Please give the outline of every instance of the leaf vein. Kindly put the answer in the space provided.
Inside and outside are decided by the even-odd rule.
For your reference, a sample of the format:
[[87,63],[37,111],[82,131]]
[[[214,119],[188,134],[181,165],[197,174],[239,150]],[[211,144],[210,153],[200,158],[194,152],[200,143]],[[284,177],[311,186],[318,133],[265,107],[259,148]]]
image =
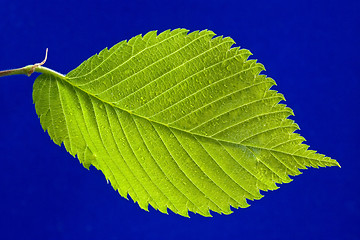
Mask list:
[[[219,79],[215,82],[212,83],[203,88],[199,89],[193,93],[180,100],[174,104],[171,105],[156,113],[148,117],[150,118],[154,117],[167,110],[177,105],[193,96],[194,96],[204,90],[211,87],[217,83],[221,82],[225,80],[235,76],[243,72],[253,69],[255,67],[251,67],[240,71],[236,73],[221,79]],[[177,121],[176,119],[174,122]],[[170,122],[169,124],[171,124]]]
[[[235,183],[238,187],[246,192],[250,195],[254,197],[251,193],[242,187],[239,183],[235,181],[231,175],[222,167],[221,166],[209,152],[206,148],[198,139],[198,137],[195,137],[195,138],[199,144],[211,158],[213,161],[226,176],[228,176],[231,181]],[[222,189],[229,197],[239,204],[241,204],[241,203],[224,190]]]
[[[111,155],[108,150],[103,140],[98,122],[96,115],[96,113],[95,109],[94,104],[91,98],[89,98],[89,102],[90,102],[92,107],[92,111],[94,114],[94,120],[99,137],[99,138],[101,142],[104,147],[105,152],[109,157],[109,161],[110,159],[119,171],[124,178],[124,175],[121,170],[118,166],[114,161],[112,161]],[[101,161],[104,163],[105,163],[109,170],[111,174],[112,175],[114,180],[117,187],[120,188],[121,186],[118,181],[115,175],[112,170],[108,165],[106,161]]]
[[[191,156],[189,153],[181,143],[178,138],[174,132],[171,128],[169,128],[170,130],[173,134],[175,138],[178,142],[181,147],[189,157],[199,169],[201,169]],[[211,202],[220,209],[222,208],[213,200],[212,200],[211,196],[210,196],[204,192],[203,192],[204,194],[210,202]],[[203,173],[212,181],[206,174],[205,172]]]
[[[162,143],[171,157],[173,159],[176,166],[195,188],[205,196],[207,195],[199,189],[187,175],[184,170],[180,167],[176,159],[171,153],[167,146],[166,145],[164,140],[159,133],[159,132],[156,128],[152,122],[150,122],[153,127],[153,128],[159,137]],[[192,204],[198,208],[196,204],[194,204],[188,196],[184,193],[183,193],[179,190]],[[179,142],[178,143],[181,145]],[[213,203],[215,204],[214,201]]]
[[[143,142],[146,149],[149,153],[153,161],[163,175],[166,176],[162,169],[161,168],[157,163],[147,144],[139,130],[138,124],[137,123],[133,116],[134,115],[129,115],[132,117],[132,121],[135,123],[135,127],[142,141]],[[154,182],[150,175],[148,175],[151,180],[152,180],[154,184],[167,200],[168,202],[169,203],[174,207],[177,212],[179,212],[175,205],[170,199],[158,185],[155,180]]]
[[212,134],[210,137],[214,137],[214,136],[219,134],[233,127],[238,126],[246,122],[248,122],[257,118],[267,116],[274,114],[283,113],[289,113],[289,111],[287,110],[283,110],[281,111],[267,112],[263,114],[258,114],[244,120],[231,125]]
[[[64,116],[64,123],[66,127],[68,135],[67,133],[67,135],[69,143],[69,149],[70,147],[69,151],[72,155],[73,154],[72,151],[72,145],[70,133],[68,125],[67,117],[66,116],[63,105],[62,96],[59,85],[59,83],[60,82],[56,81],[56,84],[59,95],[59,100],[61,108],[61,110]],[[65,139],[63,139],[61,140],[64,141],[65,144]]]
[[[227,111],[214,116],[211,118],[194,127],[192,127],[194,128],[187,130],[191,132],[200,127],[208,123],[217,118],[225,115],[231,112],[239,109],[262,101],[271,99],[276,98],[280,98],[277,96],[272,96],[274,97],[263,98],[254,100],[241,105],[235,107]],[[239,93],[246,89],[250,88],[248,87],[244,88],[234,92],[225,96],[224,97],[224,98],[236,93]],[[211,103],[209,104],[207,104],[202,107],[200,108],[202,108],[205,106],[211,105]],[[219,98],[218,100],[212,102],[216,102],[220,100]],[[172,122],[171,124],[175,123],[176,122]],[[255,85],[250,85],[253,86]],[[194,112],[196,112],[195,110]]]
[[[113,141],[115,144],[117,151],[119,154],[121,159],[131,175],[137,180],[137,179],[132,171],[129,167],[123,156],[114,135],[113,130],[112,132],[113,127],[111,125],[110,119],[109,121],[110,116],[108,113],[107,106],[104,104],[103,103],[105,111],[107,116],[108,116],[107,120],[110,128],[111,130],[110,132],[112,137]],[[135,189],[131,183],[131,180],[128,179],[124,173],[124,177],[126,181],[127,181],[129,185],[136,197],[137,199],[138,197],[138,195],[136,193]],[[140,182],[139,186],[140,186],[147,192],[146,190]],[[128,189],[126,193],[129,193]]]
[[[156,46],[184,32],[180,32],[173,35],[148,47],[145,47],[145,48],[134,55],[133,55],[125,61],[122,63],[118,65],[113,69],[107,72],[105,75],[101,76],[102,77],[103,77],[109,74],[125,64],[135,57],[140,54],[146,50],[147,50]],[[97,80],[98,79],[93,79],[93,80],[87,83],[78,86],[82,86],[88,84],[89,84]],[[84,77],[92,73],[90,72],[77,78]],[[109,59],[116,51],[113,52],[113,53],[108,56]],[[98,66],[98,67],[99,68],[101,65]],[[130,46],[129,44],[126,45]],[[95,69],[92,71],[93,72]]]
[[[185,61],[181,64],[177,66],[169,71],[154,79],[135,91],[129,94],[124,98],[114,103],[116,103],[116,104],[120,103],[136,93],[142,89],[145,88],[152,83],[153,83],[157,81],[166,75],[167,75],[179,68],[192,61],[206,53],[220,46],[224,43],[228,43],[224,41],[220,44],[214,46],[199,54],[192,58]],[[160,59],[147,66],[141,70],[130,76],[126,78],[120,82],[116,84],[102,92],[98,93],[98,95],[99,95],[105,92],[119,84],[124,82],[128,79],[141,72],[145,70],[149,67],[157,63],[158,62],[163,60],[176,53],[187,46],[188,45],[196,40],[197,40],[201,39],[199,38],[201,37],[197,38],[180,48],[163,58]],[[207,35],[203,35],[202,37],[206,36]]]

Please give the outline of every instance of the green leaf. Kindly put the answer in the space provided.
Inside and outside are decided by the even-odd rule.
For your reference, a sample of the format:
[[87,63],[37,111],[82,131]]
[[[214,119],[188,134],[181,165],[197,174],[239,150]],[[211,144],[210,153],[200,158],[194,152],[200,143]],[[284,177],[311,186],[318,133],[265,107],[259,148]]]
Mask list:
[[259,73],[265,68],[255,60],[247,60],[251,53],[247,50],[231,46],[235,43],[231,38],[216,37],[210,30],[189,32],[183,28],[159,33],[153,31],[122,42],[91,57],[64,77],[46,73],[39,76],[34,83],[33,98],[43,129],[47,130],[52,140],[59,145],[63,144],[70,154],[77,157],[87,169],[91,164],[103,172],[114,188],[125,198],[129,196],[146,211],[149,204],[165,214],[168,209],[186,217],[190,211],[206,216],[211,216],[209,211],[228,214],[232,212],[230,208],[248,207],[247,199],[253,200],[262,198],[260,191],[277,190],[277,183],[290,183],[291,177],[302,173],[298,170],[313,167],[339,166],[336,161],[310,150],[303,144],[304,138],[294,132],[299,126],[288,116],[293,115],[292,110],[279,102],[284,100],[283,95],[269,89],[275,84],[274,80]]

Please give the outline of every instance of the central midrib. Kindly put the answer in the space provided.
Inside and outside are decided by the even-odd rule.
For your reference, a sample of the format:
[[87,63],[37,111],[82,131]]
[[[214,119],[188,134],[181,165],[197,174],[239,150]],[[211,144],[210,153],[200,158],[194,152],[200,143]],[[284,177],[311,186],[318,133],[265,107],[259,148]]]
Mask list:
[[[200,137],[224,143],[238,145],[247,148],[252,152],[249,148],[270,151],[284,154],[296,157],[307,158],[305,159],[334,163],[331,161],[326,161],[323,159],[321,160],[316,158],[312,158],[302,155],[293,154],[286,152],[269,148],[257,146],[254,146],[246,144],[229,141],[230,140],[219,139],[196,133],[191,132],[186,130],[171,126],[165,123],[157,121],[135,113],[129,110],[122,108],[104,100],[93,94],[72,83],[71,80],[72,79],[57,73],[49,68],[50,71],[42,74],[48,74],[52,75],[66,83],[79,90],[85,93],[91,97],[96,99],[99,101],[109,105],[112,107],[142,119],[144,119],[150,122],[164,126],[168,128],[183,132],[191,135]],[[255,153],[253,153],[256,157]]]

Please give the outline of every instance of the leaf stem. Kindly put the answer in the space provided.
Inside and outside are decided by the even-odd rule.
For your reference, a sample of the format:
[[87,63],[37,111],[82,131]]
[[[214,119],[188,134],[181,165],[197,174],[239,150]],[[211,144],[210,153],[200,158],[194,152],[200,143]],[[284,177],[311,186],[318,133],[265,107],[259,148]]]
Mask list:
[[64,79],[66,78],[66,76],[60,73],[46,67],[41,66],[37,66],[39,67],[36,67],[35,72],[46,74],[52,75],[59,78]]

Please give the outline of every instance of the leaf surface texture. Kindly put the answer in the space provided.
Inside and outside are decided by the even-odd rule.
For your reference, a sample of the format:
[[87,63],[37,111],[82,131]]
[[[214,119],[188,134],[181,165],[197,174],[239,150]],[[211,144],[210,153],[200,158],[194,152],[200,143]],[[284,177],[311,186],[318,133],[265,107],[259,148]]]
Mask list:
[[125,198],[129,196],[142,208],[147,210],[149,205],[165,213],[169,209],[178,214],[188,217],[188,210],[209,217],[211,211],[227,214],[232,212],[231,208],[248,207],[247,199],[253,200],[262,198],[260,191],[277,190],[277,184],[291,182],[290,176],[300,175],[299,169],[339,165],[336,161],[308,149],[307,145],[303,144],[304,138],[294,132],[299,126],[288,116],[293,115],[292,110],[279,102],[284,100],[283,95],[270,89],[275,84],[274,80],[261,74],[265,67],[255,60],[247,60],[251,54],[248,50],[231,46],[235,43],[230,37],[215,37],[214,33],[208,30],[191,32],[183,28],[159,33],[153,31],[122,42],[93,56],[62,78],[46,74],[39,75],[34,84],[33,97],[37,113],[44,128],[56,144],[63,144],[69,153],[77,157],[87,169],[91,164],[103,172],[114,188]]

